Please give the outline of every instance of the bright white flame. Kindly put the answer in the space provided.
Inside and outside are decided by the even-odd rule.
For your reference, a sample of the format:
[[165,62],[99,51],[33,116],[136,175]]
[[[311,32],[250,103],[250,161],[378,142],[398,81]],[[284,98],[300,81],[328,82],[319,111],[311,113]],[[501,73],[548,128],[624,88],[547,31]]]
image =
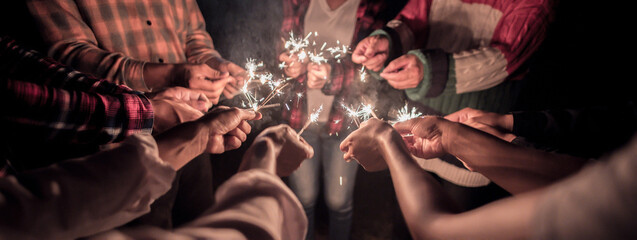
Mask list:
[[323,56],[323,52],[317,53],[319,54],[315,54],[311,52],[309,53],[310,61],[316,64],[326,63],[329,61]]
[[302,62],[303,61],[307,58],[307,53],[305,51],[301,51],[298,55],[298,60]]
[[362,107],[360,112],[361,116],[364,120],[366,120],[370,118],[374,115],[373,112],[374,108],[373,105],[369,104],[365,105],[366,104],[362,104]]
[[256,76],[256,72],[265,65],[264,64],[264,63],[257,60],[256,59],[248,58],[245,65],[245,68],[247,72],[248,76],[250,80],[254,79]]
[[278,65],[279,69],[283,69],[287,67],[286,63],[284,62],[282,62]]
[[263,74],[259,76],[260,80],[261,85],[262,84],[266,84],[268,82],[272,81],[273,77],[273,74],[271,73],[267,73]]
[[320,105],[320,106],[315,112],[311,114],[309,120],[310,118],[310,122],[317,122],[321,111],[322,111],[323,107],[323,105]]
[[422,116],[422,113],[418,112],[416,108],[414,106],[411,110],[411,113],[408,106],[408,104],[404,104],[406,105],[401,109],[398,111],[398,115],[396,121],[397,122],[401,122],[416,118]]
[[367,73],[364,66],[362,66],[360,72],[360,81],[362,82],[366,82],[367,74]]
[[308,38],[310,37],[311,33],[307,35],[304,39],[299,38],[295,38],[293,32],[290,32],[290,38],[285,43],[285,48],[292,54],[299,52],[300,52],[305,48],[309,46],[309,43]]

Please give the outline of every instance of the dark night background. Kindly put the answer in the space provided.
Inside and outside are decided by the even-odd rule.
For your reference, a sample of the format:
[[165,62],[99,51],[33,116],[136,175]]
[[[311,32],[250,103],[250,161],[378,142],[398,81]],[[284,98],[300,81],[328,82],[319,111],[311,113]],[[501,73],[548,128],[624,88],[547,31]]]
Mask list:
[[[634,36],[634,13],[627,13],[631,10],[625,3],[594,1],[571,1],[558,1],[555,18],[544,43],[529,64],[529,72],[515,110],[536,110],[554,108],[579,107],[597,104],[609,104],[635,99],[634,76]],[[279,38],[282,11],[281,0],[197,0],[207,23],[207,28],[213,38],[216,47],[224,57],[240,65],[244,64],[246,58],[256,58],[264,61],[267,66],[276,66],[274,48]],[[355,193],[354,216],[352,235],[353,239],[375,239],[402,238],[408,234],[403,226],[395,221],[400,215],[395,199],[388,172],[370,173],[359,171]],[[0,34],[8,34],[33,48],[43,50],[36,28],[29,18],[23,1],[5,0],[0,5],[1,29]],[[216,157],[214,174],[217,185],[232,174],[232,170],[238,165],[240,150]],[[319,234],[326,234],[326,209],[318,210]],[[272,112],[273,117],[278,113]]]

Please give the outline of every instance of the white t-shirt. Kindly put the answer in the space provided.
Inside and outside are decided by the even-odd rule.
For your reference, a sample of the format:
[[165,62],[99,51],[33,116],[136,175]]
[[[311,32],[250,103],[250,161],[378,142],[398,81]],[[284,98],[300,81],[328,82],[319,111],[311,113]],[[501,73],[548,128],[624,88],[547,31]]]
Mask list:
[[[356,12],[359,6],[360,0],[347,0],[335,10],[331,10],[326,0],[311,0],[304,21],[304,27],[305,35],[316,31],[319,35],[314,38],[319,48],[324,42],[327,43],[326,47],[337,47],[337,41],[342,45],[349,45],[353,37],[356,21]],[[323,94],[320,89],[307,89],[308,112],[311,113],[318,108],[322,104],[324,109],[319,116],[318,122],[327,122],[334,97]]]

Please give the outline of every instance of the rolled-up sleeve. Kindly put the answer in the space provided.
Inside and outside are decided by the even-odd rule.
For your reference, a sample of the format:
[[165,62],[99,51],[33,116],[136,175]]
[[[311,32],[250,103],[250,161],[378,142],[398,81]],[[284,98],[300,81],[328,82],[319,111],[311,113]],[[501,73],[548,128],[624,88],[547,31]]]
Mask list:
[[150,227],[112,231],[96,236],[92,239],[225,239],[258,239],[263,240],[272,239],[293,240],[304,239],[307,229],[307,221],[302,206],[290,189],[276,176],[261,170],[254,169],[236,174],[219,188],[216,193],[216,205],[196,220],[181,227],[172,232],[154,227]]
[[45,168],[5,177],[0,180],[0,239],[72,239],[93,234],[119,226],[149,211],[151,203],[169,189],[176,171],[160,160],[155,142],[151,135],[141,134],[129,137],[117,148],[79,159],[70,160]]

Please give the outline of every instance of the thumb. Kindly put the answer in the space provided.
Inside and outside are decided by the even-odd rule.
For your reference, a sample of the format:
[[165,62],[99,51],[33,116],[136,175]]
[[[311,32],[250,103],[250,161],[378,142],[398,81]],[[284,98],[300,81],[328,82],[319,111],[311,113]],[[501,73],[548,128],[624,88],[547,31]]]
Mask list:
[[389,73],[396,72],[400,70],[400,69],[404,69],[408,63],[405,58],[401,57],[398,58],[390,62],[385,68],[382,73],[384,74]]
[[370,58],[375,56],[377,52],[376,46],[375,42],[371,42],[369,46],[365,49],[364,55],[366,58]]
[[411,119],[403,122],[399,122],[397,123],[393,126],[396,131],[402,134],[405,133],[413,133],[413,131],[419,119],[420,118],[414,118],[416,119]]
[[258,113],[252,110],[241,109],[239,112],[239,119],[244,120],[256,120],[261,117],[261,114]]

